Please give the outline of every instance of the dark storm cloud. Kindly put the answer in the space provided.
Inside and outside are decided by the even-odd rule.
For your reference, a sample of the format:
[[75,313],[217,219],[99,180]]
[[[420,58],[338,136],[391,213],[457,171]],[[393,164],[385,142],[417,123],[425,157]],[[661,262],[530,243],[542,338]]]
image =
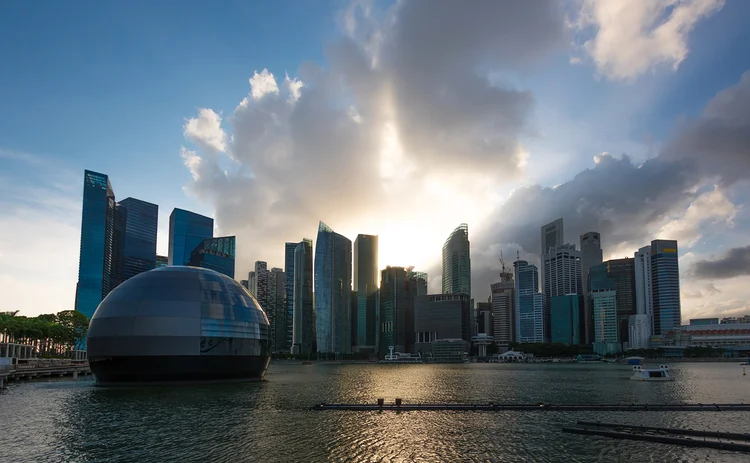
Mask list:
[[745,247],[731,249],[722,257],[716,260],[701,260],[693,265],[692,272],[695,277],[705,279],[725,279],[740,276],[750,275],[750,246]]

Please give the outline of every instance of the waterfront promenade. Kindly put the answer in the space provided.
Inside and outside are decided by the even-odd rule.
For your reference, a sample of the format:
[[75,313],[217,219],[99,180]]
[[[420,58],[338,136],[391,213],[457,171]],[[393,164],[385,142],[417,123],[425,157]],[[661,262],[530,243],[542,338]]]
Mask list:
[[87,362],[64,360],[38,360],[12,365],[0,365],[0,389],[6,387],[9,381],[24,380],[37,378],[62,377],[69,376],[76,380],[80,375],[88,375],[92,373]]

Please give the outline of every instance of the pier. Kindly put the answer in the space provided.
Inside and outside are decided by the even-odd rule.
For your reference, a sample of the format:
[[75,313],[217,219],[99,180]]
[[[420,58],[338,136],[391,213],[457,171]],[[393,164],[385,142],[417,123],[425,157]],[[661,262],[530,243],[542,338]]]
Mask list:
[[22,380],[47,377],[61,377],[72,376],[73,379],[77,379],[81,375],[87,375],[91,374],[90,366],[86,363],[80,362],[58,362],[41,361],[11,365],[0,365],[0,389],[6,387],[9,381]]
[[394,403],[385,403],[383,399],[378,399],[377,403],[352,404],[340,403],[336,404],[320,403],[313,406],[312,410],[323,411],[329,410],[350,411],[393,411],[397,412],[410,411],[554,411],[562,412],[579,411],[707,411],[715,412],[724,411],[750,411],[750,404],[714,404],[692,403],[658,404],[615,403],[609,404],[593,404],[589,403],[575,404],[536,403],[532,404],[510,403],[405,403],[400,399],[395,399]]

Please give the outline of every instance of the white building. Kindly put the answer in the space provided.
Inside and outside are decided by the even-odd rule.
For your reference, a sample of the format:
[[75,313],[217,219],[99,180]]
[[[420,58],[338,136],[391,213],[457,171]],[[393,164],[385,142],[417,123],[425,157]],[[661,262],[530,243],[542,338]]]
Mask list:
[[635,297],[636,313],[648,316],[649,328],[653,335],[653,301],[652,282],[651,259],[651,245],[640,248],[634,255],[635,261]]
[[544,276],[543,283],[543,291],[547,300],[556,296],[562,296],[572,294],[583,294],[581,278],[581,252],[576,250],[575,245],[571,244],[564,244],[550,249],[543,257]]
[[652,330],[651,328],[650,319],[646,314],[638,314],[629,316],[629,322],[628,326],[629,330],[629,338],[628,349],[645,349],[649,348],[649,342]]

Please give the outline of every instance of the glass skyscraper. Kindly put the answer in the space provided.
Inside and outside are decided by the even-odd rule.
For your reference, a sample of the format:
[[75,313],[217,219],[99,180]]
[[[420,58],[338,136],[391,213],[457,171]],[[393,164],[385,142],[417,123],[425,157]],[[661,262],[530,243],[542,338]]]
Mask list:
[[187,264],[193,266],[211,269],[228,276],[234,279],[235,269],[235,236],[229,236],[227,237],[221,237],[205,239],[191,252],[190,258]]
[[678,257],[678,250],[677,241],[671,240],[654,240],[651,244],[651,269],[654,318],[654,335],[662,336],[681,325],[681,315],[680,292]]
[[406,268],[389,266],[381,272],[381,279],[379,299],[380,326],[379,355],[384,355],[389,352],[390,347],[393,347],[395,352],[409,352],[413,346],[414,330],[414,298],[416,294],[416,279],[409,278]]
[[191,258],[191,253],[206,239],[213,237],[213,219],[186,210],[175,208],[170,215],[169,237],[168,260],[168,265],[186,265]]
[[114,193],[107,175],[87,170],[84,174],[82,218],[79,265],[79,276],[76,291],[75,308],[90,318],[103,298],[108,294],[112,287],[112,253],[115,223],[115,212],[116,206]]
[[535,265],[529,265],[527,261],[518,260],[514,263],[515,279],[515,328],[516,341],[522,343],[544,343],[547,337],[546,332],[547,327],[546,320],[545,299],[544,294],[538,291],[539,277],[538,270]]
[[123,281],[138,274],[156,268],[156,248],[158,221],[158,205],[132,198],[127,198],[119,202],[125,213],[125,227],[124,241],[122,249],[122,275]]
[[299,243],[291,242],[286,242],[285,245],[285,293],[286,315],[286,349],[291,351],[293,344],[294,307],[294,286],[295,252],[296,248]]
[[312,240],[304,239],[295,246],[294,257],[293,308],[293,332],[292,353],[299,354],[312,354],[315,350],[316,337],[315,332],[315,314],[313,306],[313,251]]
[[377,329],[376,310],[378,283],[378,236],[360,234],[355,238],[353,256],[354,260],[353,269],[353,289],[356,293],[356,309],[353,313],[356,317],[352,322],[356,328],[355,335],[355,345],[358,351],[368,350],[374,350],[376,343],[376,333]]
[[447,294],[462,293],[471,296],[471,271],[470,244],[468,234],[468,227],[465,223],[459,225],[449,236],[442,248],[442,293]]
[[582,343],[582,338],[584,326],[583,313],[583,297],[576,294],[552,297],[550,302],[551,338],[551,343],[562,343],[568,345],[577,345]]
[[351,354],[351,293],[352,271],[352,244],[350,240],[334,231],[324,223],[320,222],[316,243],[314,272],[316,336],[318,352],[338,354]]

